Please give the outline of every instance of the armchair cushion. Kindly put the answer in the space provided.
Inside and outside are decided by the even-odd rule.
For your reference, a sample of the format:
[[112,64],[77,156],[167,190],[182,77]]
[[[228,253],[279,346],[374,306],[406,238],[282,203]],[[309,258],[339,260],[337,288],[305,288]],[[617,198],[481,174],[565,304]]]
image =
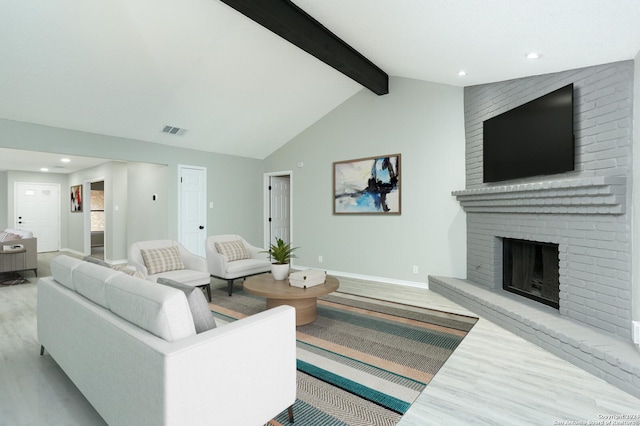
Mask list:
[[216,328],[216,324],[208,304],[202,292],[199,288],[186,285],[167,278],[159,277],[156,283],[175,288],[184,292],[193,317],[196,333],[200,333],[211,329]]
[[153,275],[164,272],[184,269],[185,267],[177,246],[171,246],[169,247],[151,249],[143,249],[140,251],[149,275]]
[[230,262],[238,260],[249,259],[250,257],[245,247],[243,242],[239,240],[234,241],[220,242],[215,242],[214,244],[217,251],[224,256],[226,256],[226,260]]

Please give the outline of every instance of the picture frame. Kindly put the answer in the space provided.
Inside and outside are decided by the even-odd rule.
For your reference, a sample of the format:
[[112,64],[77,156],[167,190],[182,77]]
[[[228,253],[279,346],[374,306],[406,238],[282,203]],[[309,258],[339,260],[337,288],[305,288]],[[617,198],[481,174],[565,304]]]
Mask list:
[[70,208],[71,212],[83,212],[83,189],[82,185],[75,185],[70,187]]
[[392,154],[333,162],[333,215],[366,214],[401,215],[401,154]]

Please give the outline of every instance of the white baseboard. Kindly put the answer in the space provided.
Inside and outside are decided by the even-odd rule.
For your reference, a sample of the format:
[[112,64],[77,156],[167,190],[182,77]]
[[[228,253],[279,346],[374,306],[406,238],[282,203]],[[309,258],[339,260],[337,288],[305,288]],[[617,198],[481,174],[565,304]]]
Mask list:
[[372,276],[345,272],[328,270],[321,268],[313,267],[313,268],[300,265],[292,264],[290,268],[303,270],[308,269],[316,269],[325,270],[327,274],[342,277],[355,279],[365,281],[370,281],[390,284],[428,289],[428,282],[420,282],[401,280],[383,277]]
[[84,253],[79,251],[67,248],[62,248],[58,251],[63,252],[68,252],[74,254],[78,256],[84,257],[85,255]]

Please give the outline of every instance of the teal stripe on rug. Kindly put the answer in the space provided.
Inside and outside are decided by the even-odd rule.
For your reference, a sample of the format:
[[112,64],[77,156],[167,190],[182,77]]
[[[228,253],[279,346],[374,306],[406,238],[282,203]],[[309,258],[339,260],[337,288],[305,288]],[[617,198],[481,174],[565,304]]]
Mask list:
[[318,379],[352,393],[364,399],[368,400],[393,411],[400,414],[404,414],[411,404],[373,389],[330,372],[300,360],[297,360],[297,369]]
[[304,342],[297,340],[297,347],[306,351],[318,354],[323,357],[337,362],[355,369],[381,378],[392,383],[398,384],[406,388],[418,391],[422,391],[426,385],[426,383],[395,373],[390,371],[341,354]]
[[370,316],[352,312],[348,312],[335,308],[318,305],[318,313],[322,312],[323,317],[334,319],[379,332],[383,332],[415,341],[446,349],[453,350],[459,345],[463,338],[462,336],[426,329],[405,324],[398,324],[391,321],[378,318],[373,318]]

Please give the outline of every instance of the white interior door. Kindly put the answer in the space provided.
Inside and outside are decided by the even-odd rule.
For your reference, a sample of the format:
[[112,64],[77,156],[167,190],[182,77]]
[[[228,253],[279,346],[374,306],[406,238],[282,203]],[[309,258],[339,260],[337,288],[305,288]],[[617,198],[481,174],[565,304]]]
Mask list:
[[14,188],[14,219],[16,228],[31,231],[38,240],[37,245],[38,252],[58,251],[60,246],[60,188],[58,184],[33,183],[24,183],[16,182]]
[[180,229],[180,241],[189,251],[200,256],[205,256],[206,223],[206,168],[191,166],[179,166],[179,176],[180,200],[179,207]]
[[276,238],[280,238],[286,243],[291,242],[290,196],[290,176],[270,176],[270,239],[269,244],[274,243]]

